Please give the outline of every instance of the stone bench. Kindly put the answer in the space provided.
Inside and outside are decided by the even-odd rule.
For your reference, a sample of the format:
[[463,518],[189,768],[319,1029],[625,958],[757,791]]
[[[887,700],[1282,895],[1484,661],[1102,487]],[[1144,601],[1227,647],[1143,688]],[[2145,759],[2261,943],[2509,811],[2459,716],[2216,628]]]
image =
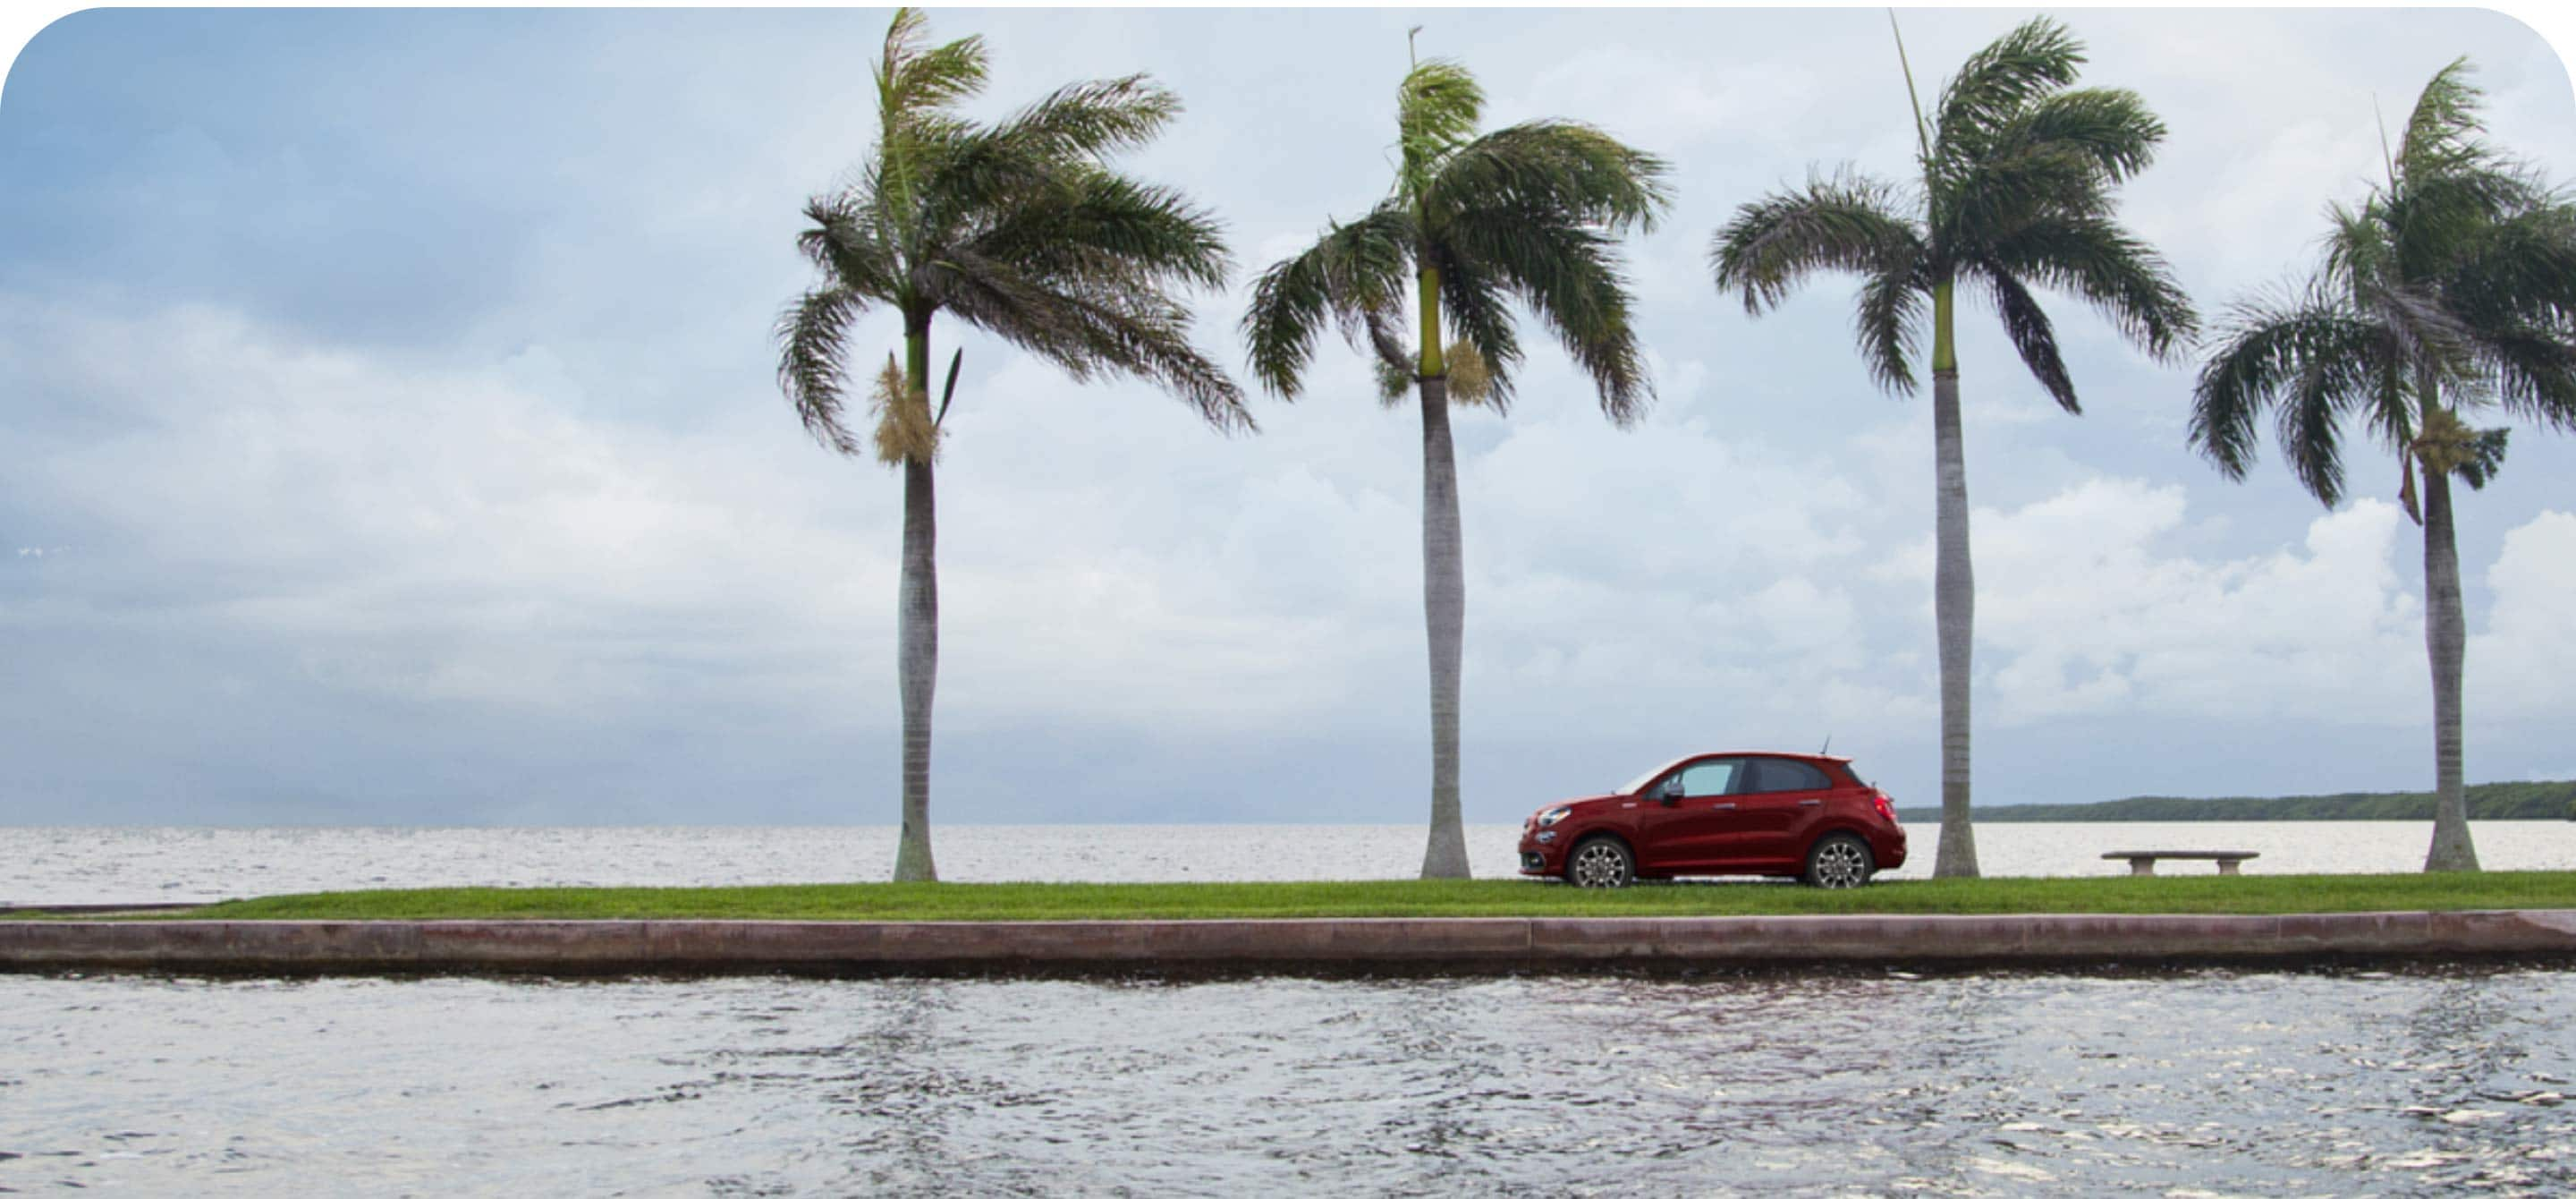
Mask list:
[[2155,850],[2151,851],[2115,851],[2102,854],[2104,860],[2127,859],[2130,865],[2132,876],[2153,876],[2156,860],[2163,859],[2214,860],[2221,875],[2238,875],[2241,861],[2258,857],[2259,853],[2251,851],[2202,851]]

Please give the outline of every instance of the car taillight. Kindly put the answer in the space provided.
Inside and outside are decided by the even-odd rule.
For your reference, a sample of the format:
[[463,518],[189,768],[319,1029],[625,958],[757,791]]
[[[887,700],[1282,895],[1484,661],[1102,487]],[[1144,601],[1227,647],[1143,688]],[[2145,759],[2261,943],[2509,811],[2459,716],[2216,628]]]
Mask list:
[[1883,792],[1874,789],[1871,794],[1872,801],[1881,817],[1891,824],[1899,823],[1890,798]]

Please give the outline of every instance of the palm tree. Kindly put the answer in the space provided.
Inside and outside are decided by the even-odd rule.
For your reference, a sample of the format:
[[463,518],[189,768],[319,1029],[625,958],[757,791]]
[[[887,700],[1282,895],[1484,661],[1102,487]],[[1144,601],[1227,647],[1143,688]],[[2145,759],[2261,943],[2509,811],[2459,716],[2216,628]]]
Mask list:
[[2427,871],[2477,870],[2463,792],[2461,692],[2465,641],[2450,479],[2480,488],[2502,463],[2507,430],[2469,428],[2460,411],[2494,404],[2519,417],[2563,430],[2576,429],[2576,202],[2479,140],[2479,91],[2467,82],[2470,65],[2462,58],[2438,72],[2424,89],[2387,166],[2388,177],[2358,208],[2333,205],[2322,267],[2303,290],[2237,304],[2198,379],[2190,439],[2227,476],[2241,480],[2256,453],[2258,415],[2277,405],[2277,438],[2301,485],[2331,508],[2343,496],[2339,424],[2354,414],[2401,460],[2400,504],[2423,527],[2427,646],[2434,696],[2437,801]]
[[[1473,392],[1498,411],[1507,410],[1521,357],[1510,302],[1516,299],[1541,319],[1593,382],[1605,414],[1625,426],[1651,397],[1615,247],[1628,228],[1648,229],[1668,201],[1662,163],[1583,123],[1536,120],[1477,135],[1483,93],[1469,73],[1453,61],[1416,63],[1397,94],[1399,167],[1391,194],[1351,224],[1334,224],[1310,249],[1272,265],[1258,281],[1244,324],[1253,371],[1270,392],[1293,400],[1327,323],[1375,353],[1380,368],[1417,389],[1423,429],[1425,606],[1431,683],[1432,813],[1423,877],[1468,877],[1459,794],[1459,688],[1464,612],[1462,540],[1449,414],[1453,371],[1479,377]],[[1407,282],[1411,282],[1418,336],[1408,340],[1403,329]]]
[[1188,342],[1189,313],[1167,290],[1176,284],[1222,285],[1230,264],[1215,221],[1176,190],[1136,181],[1107,168],[1110,155],[1146,143],[1181,110],[1178,100],[1140,75],[1068,85],[999,122],[979,125],[953,112],[985,84],[987,55],[979,37],[928,48],[922,16],[903,9],[895,15],[873,73],[881,116],[877,144],[850,187],[809,201],[798,245],[823,277],[779,318],[779,380],[810,433],[839,454],[863,452],[843,418],[848,335],[858,317],[881,304],[901,315],[904,344],[900,365],[890,358],[873,391],[874,456],[904,473],[904,526],[899,605],[899,690],[902,713],[902,826],[895,871],[897,881],[935,880],[928,826],[930,734],[937,641],[933,470],[962,355],[952,357],[938,410],[929,404],[932,321],[943,312],[1053,363],[1079,381],[1110,373],[1139,376],[1184,399],[1220,430],[1252,427],[1237,386]]
[[1941,701],[1943,819],[1935,876],[1972,877],[1978,874],[1970,813],[1970,672],[1974,602],[1954,328],[1954,294],[1961,284],[1991,300],[2018,355],[2043,388],[2069,413],[2081,413],[2075,387],[2033,285],[2066,291],[2088,302],[2133,342],[2161,357],[2177,353],[2195,333],[2196,315],[2159,255],[2115,220],[2112,188],[2148,165],[2166,130],[2134,92],[2073,87],[2084,47],[2061,25],[2043,18],[2027,22],[1972,55],[1941,92],[1930,120],[1917,111],[1920,183],[1911,192],[1849,171],[1743,205],[1711,241],[1710,261],[1720,289],[1738,289],[1750,314],[1777,308],[1812,273],[1837,269],[1861,276],[1855,327],[1859,350],[1874,380],[1887,391],[1911,394],[1919,387],[1912,363],[1930,323],[1936,463],[1936,613]]

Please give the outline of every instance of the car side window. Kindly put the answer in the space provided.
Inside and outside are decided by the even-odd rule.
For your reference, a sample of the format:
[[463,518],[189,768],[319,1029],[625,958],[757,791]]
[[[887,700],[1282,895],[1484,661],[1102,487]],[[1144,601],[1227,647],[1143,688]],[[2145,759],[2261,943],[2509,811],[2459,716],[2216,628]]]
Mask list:
[[1832,785],[1823,772],[1810,763],[1779,759],[1759,759],[1749,764],[1748,777],[1741,793],[1770,793],[1829,789]]
[[1721,796],[1728,794],[1743,765],[1738,759],[1718,759],[1693,764],[1684,768],[1681,774],[1683,796],[1687,798]]

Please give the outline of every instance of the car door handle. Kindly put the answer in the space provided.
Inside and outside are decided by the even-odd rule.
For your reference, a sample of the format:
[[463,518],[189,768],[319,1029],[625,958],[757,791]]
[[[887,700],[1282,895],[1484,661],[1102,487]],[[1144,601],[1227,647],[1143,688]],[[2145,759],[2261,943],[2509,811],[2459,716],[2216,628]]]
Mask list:
[[1710,810],[1732,810],[1736,809],[1738,805],[1736,803],[1728,802],[1711,805]]
[[1800,801],[1798,806],[1807,807],[1822,806],[1823,802],[1821,799],[1809,799]]

